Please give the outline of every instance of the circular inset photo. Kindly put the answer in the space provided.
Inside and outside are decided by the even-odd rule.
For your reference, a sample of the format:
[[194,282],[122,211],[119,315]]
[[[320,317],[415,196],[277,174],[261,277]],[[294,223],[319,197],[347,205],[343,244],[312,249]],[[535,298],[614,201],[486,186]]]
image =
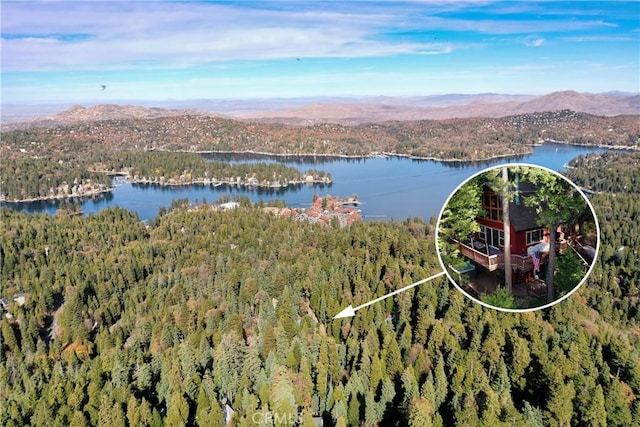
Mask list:
[[439,215],[436,231],[438,256],[443,269],[455,286],[471,299],[485,306],[509,312],[531,311],[548,307],[567,298],[584,282],[591,271],[599,249],[599,225],[592,205],[579,187],[555,171],[538,166],[526,164],[506,164],[483,170],[463,182],[448,198]]

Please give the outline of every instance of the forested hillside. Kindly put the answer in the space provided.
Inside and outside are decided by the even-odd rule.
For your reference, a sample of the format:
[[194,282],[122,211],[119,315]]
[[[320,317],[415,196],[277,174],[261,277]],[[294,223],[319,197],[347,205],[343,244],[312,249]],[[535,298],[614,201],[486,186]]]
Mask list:
[[637,172],[640,167],[640,153],[626,153],[611,151],[600,154],[596,153],[584,156],[580,156],[571,161],[567,172],[567,176],[583,187],[590,191],[629,194],[640,194],[640,176]]
[[254,187],[283,187],[305,183],[328,184],[332,182],[332,176],[323,171],[311,170],[303,172],[293,167],[277,163],[269,163],[263,162],[247,164],[205,160],[201,155],[195,153],[155,152],[129,150],[113,153],[100,149],[94,151],[84,147],[85,152],[78,151],[76,158],[67,153],[61,158],[45,150],[42,156],[4,159],[0,173],[0,201],[14,201],[91,196],[110,190],[113,186],[109,175],[124,175],[129,182],[159,185],[232,185]]
[[[605,291],[598,297],[589,302],[602,313],[606,313],[612,308],[618,308],[622,311],[617,316],[631,320],[635,319],[637,326],[639,318],[640,256],[640,155],[636,153],[623,153],[607,152],[596,155],[580,156],[570,163],[572,167],[568,170],[568,177],[578,184],[598,193],[592,196],[591,200],[597,212],[600,223],[602,244],[599,258],[598,269],[593,272],[591,282],[599,283]],[[640,348],[636,347],[635,359],[640,359]]]
[[490,159],[499,156],[513,156],[531,152],[531,145],[544,140],[554,140],[587,145],[615,145],[637,149],[640,141],[640,123],[635,116],[601,117],[565,110],[496,118],[481,118],[374,123],[352,126],[328,123],[302,127],[277,124],[246,123],[234,120],[196,115],[139,119],[112,119],[72,125],[5,131],[1,134],[0,153],[3,163],[0,173],[0,200],[13,201],[91,196],[109,190],[110,182],[106,172],[127,175],[133,182],[148,182],[161,185],[226,184],[274,187],[302,182],[328,183],[331,179],[320,171],[302,171],[270,163],[250,166],[237,164],[209,163],[194,152],[256,152],[280,155],[300,154],[314,156],[368,156],[383,152],[390,154],[459,161]]
[[530,153],[530,145],[543,140],[553,140],[576,144],[593,145],[603,144],[637,148],[640,143],[640,126],[638,116],[628,115],[605,117],[565,110],[507,116],[499,118],[475,118],[434,120],[388,121],[349,126],[331,123],[300,126],[243,122],[226,118],[189,115],[148,119],[126,119],[93,121],[89,123],[10,131],[3,132],[3,144],[0,154],[7,156],[18,155],[21,148],[28,154],[38,150],[75,151],[80,145],[95,149],[108,146],[112,151],[148,148],[170,150],[230,152],[237,151],[253,151],[277,154],[364,156],[379,152],[452,160],[480,160],[503,156]]
[[[129,212],[113,208],[88,217],[31,216],[2,209],[0,295],[8,299],[7,315],[0,320],[0,425],[222,425],[225,402],[234,409],[233,422],[242,426],[271,418],[279,425],[313,425],[312,416],[321,416],[327,425],[531,425],[637,425],[640,414],[639,260],[640,196],[607,194],[593,196],[602,229],[602,246],[599,260],[587,284],[567,300],[543,312],[512,314],[488,310],[467,300],[445,280],[435,280],[361,310],[353,318],[334,322],[331,317],[349,304],[357,305],[437,272],[432,223],[418,221],[357,223],[345,229],[320,227],[274,216],[250,205],[221,213],[205,206],[191,211],[178,207],[161,215],[147,227]],[[26,292],[24,307],[11,297]]]

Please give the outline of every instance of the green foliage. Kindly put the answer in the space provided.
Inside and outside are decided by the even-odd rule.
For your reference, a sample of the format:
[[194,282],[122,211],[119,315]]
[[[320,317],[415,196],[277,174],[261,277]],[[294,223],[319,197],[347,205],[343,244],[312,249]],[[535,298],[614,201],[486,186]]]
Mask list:
[[547,286],[547,302],[552,302],[559,296],[556,292],[555,277],[556,230],[561,225],[572,225],[585,218],[590,222],[594,222],[589,208],[583,196],[564,178],[540,168],[528,167],[523,167],[519,168],[524,178],[536,185],[536,192],[524,199],[525,205],[535,208],[538,215],[537,223],[549,229],[549,253],[546,282]]
[[637,152],[625,153],[613,151],[608,151],[600,154],[596,153],[585,156],[578,157],[570,162],[567,172],[567,177],[589,191],[596,192],[603,192],[629,194],[637,194],[640,183],[640,178],[637,173],[638,164],[640,161],[640,153]]
[[535,208],[538,215],[538,224],[542,226],[557,226],[561,224],[574,224],[579,218],[583,216],[588,207],[582,195],[566,180],[553,173],[547,171],[543,169],[534,167],[521,167],[519,169],[522,175],[522,179],[526,179],[536,185],[536,190],[534,194],[524,198],[524,204]]
[[558,258],[556,265],[557,269],[557,272],[555,276],[555,282],[558,292],[563,293],[572,290],[585,276],[584,271],[583,262],[572,250],[568,250],[562,257]]
[[1,195],[7,201],[37,199],[64,199],[98,194],[113,188],[109,174],[125,175],[130,182],[159,185],[191,185],[196,184],[219,185],[240,185],[252,187],[277,187],[299,184],[307,181],[305,176],[309,175],[317,182],[322,182],[323,178],[331,179],[331,175],[323,171],[311,170],[304,173],[295,168],[278,163],[268,163],[264,162],[235,164],[221,161],[208,161],[201,155],[196,153],[174,152],[137,151],[130,149],[114,152],[101,150],[84,153],[78,152],[73,160],[58,160],[53,153],[43,152],[39,159],[10,157],[3,160],[3,167],[0,171]]
[[94,189],[100,191],[111,187],[111,179],[105,174],[93,172],[75,162],[46,158],[27,158],[21,159],[3,158],[2,165],[0,169],[0,196],[7,200],[24,200],[42,198],[62,198],[72,196],[74,188],[87,187],[87,193]]
[[452,242],[453,239],[465,241],[471,234],[480,231],[480,227],[476,220],[482,214],[482,186],[478,177],[474,177],[459,188],[450,198],[445,206],[440,219],[438,233],[438,243],[445,265],[459,266],[463,261],[459,254],[458,245]]
[[29,298],[23,307],[10,303],[13,319],[0,319],[0,425],[194,425],[223,425],[223,404],[233,406],[237,425],[250,425],[254,414],[286,414],[309,426],[314,415],[338,424],[452,425],[465,423],[495,425],[633,425],[640,393],[638,284],[640,263],[634,249],[640,247],[640,196],[599,194],[593,197],[602,227],[602,250],[587,284],[565,302],[543,312],[520,314],[501,313],[474,305],[441,278],[362,310],[352,320],[332,321],[331,317],[347,304],[359,305],[438,271],[431,225],[418,220],[355,224],[339,231],[272,216],[257,207],[243,206],[233,211],[171,209],[148,226],[123,209],[108,209],[95,215],[55,217],[0,210],[0,297],[25,292]]
[[488,294],[483,294],[480,300],[494,307],[508,308],[511,309],[516,308],[515,300],[513,296],[503,287],[498,287],[494,293]]

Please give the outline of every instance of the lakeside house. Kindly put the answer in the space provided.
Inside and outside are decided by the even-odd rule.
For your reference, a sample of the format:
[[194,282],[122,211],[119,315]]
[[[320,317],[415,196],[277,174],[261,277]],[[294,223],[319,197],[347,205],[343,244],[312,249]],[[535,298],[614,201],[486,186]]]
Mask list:
[[315,196],[310,207],[305,209],[284,207],[264,207],[263,210],[271,213],[277,216],[293,217],[297,220],[316,224],[329,225],[332,221],[336,221],[337,225],[342,228],[357,222],[362,222],[362,217],[361,212],[356,206],[362,203],[355,197],[341,198],[329,195],[321,197]]
[[[524,272],[532,270],[533,264],[527,262],[534,252],[548,253],[549,233],[547,228],[538,225],[538,217],[535,208],[524,205],[524,198],[535,191],[535,187],[529,183],[519,183],[518,191],[513,200],[509,203],[510,241],[510,255],[518,257],[513,267],[518,271]],[[498,264],[490,257],[503,254],[505,249],[504,222],[502,198],[487,186],[483,186],[482,201],[482,215],[475,220],[480,227],[480,231],[474,234],[467,243],[460,243],[485,256],[478,258],[479,262],[490,271],[497,270]]]

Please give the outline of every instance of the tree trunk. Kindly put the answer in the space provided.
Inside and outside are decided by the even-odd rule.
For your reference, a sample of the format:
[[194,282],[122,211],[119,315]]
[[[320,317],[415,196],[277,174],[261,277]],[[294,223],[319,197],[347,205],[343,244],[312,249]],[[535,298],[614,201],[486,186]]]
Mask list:
[[503,167],[502,170],[503,188],[502,195],[503,221],[504,245],[504,258],[505,280],[505,287],[509,294],[512,294],[512,268],[511,259],[510,236],[509,202],[509,193],[510,193],[507,167]]
[[547,269],[547,275],[546,279],[547,285],[547,302],[550,303],[555,300],[554,281],[555,256],[556,248],[556,232],[557,226],[553,225],[549,227],[549,255]]

